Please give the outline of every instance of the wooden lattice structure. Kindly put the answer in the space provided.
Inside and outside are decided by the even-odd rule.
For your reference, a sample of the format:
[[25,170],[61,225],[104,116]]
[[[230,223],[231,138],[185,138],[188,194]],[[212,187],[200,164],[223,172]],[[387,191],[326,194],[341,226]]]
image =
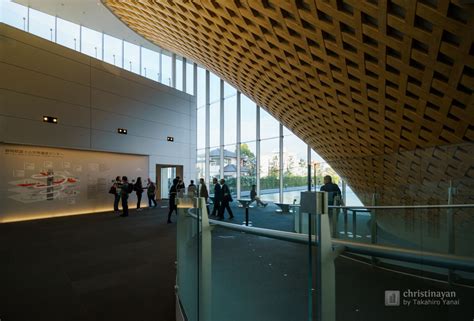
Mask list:
[[423,202],[440,196],[444,202],[448,180],[460,180],[473,191],[474,172],[473,165],[474,115],[474,6],[453,0],[297,0],[293,1],[247,0],[181,0],[131,1],[103,0],[104,4],[133,30],[160,46],[196,61],[215,73],[250,97],[311,146],[333,166],[365,200],[365,195],[378,191],[382,203],[400,202],[400,192],[404,191],[403,199],[410,203]]

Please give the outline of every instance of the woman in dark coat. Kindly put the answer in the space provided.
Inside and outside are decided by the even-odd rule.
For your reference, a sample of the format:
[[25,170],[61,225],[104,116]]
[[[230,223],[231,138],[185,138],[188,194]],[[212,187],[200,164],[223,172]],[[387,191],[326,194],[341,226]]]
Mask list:
[[137,211],[141,211],[142,209],[140,208],[142,196],[143,190],[144,189],[142,183],[141,177],[138,177],[136,182],[134,185],[134,189],[136,193],[137,197]]

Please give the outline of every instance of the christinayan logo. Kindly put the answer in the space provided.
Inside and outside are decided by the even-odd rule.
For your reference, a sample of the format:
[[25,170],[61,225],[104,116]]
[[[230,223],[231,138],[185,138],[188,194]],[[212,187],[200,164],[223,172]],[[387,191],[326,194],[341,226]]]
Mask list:
[[431,306],[435,305],[442,306],[450,305],[454,306],[460,304],[460,300],[457,296],[456,291],[446,291],[411,289],[401,291],[399,290],[385,290],[385,306]]
[[385,306],[399,306],[400,304],[400,291],[398,290],[388,290],[386,291],[385,292]]

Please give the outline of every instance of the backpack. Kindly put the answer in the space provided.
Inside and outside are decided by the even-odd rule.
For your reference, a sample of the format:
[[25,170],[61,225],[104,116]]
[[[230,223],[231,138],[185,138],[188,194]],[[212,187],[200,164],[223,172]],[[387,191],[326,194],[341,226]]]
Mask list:
[[134,188],[134,184],[132,184],[128,183],[127,189],[127,193],[129,193],[129,194],[133,192]]

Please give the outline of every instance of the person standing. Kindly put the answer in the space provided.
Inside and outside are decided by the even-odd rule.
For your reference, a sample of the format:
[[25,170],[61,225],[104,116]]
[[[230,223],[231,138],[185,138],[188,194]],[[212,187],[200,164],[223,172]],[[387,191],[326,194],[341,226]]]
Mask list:
[[173,184],[170,189],[169,194],[169,210],[167,224],[172,223],[171,219],[171,215],[173,211],[176,211],[176,215],[178,214],[177,211],[176,199],[178,190],[177,189],[177,188],[179,181],[176,177],[173,181]]
[[149,208],[151,208],[153,202],[154,206],[152,207],[156,207],[157,205],[156,198],[155,200],[156,185],[152,182],[150,178],[148,178],[148,181],[146,189],[147,189],[147,193]]
[[137,197],[137,211],[141,211],[142,210],[140,206],[143,192],[143,187],[141,177],[138,177],[137,180],[134,185],[134,189],[136,193]]
[[194,184],[194,180],[191,180],[187,190],[188,196],[193,197],[195,196],[196,192],[196,185]]
[[119,216],[123,217],[127,217],[129,216],[128,209],[128,195],[130,191],[129,183],[128,182],[128,178],[125,176],[122,177],[122,182],[120,185],[120,191],[122,203],[122,207],[123,213]]
[[207,212],[209,215],[209,210],[208,201],[209,195],[207,187],[203,178],[200,178],[199,196],[205,198],[206,208],[207,208]]
[[213,178],[214,190],[214,194],[213,203],[214,203],[213,207],[212,216],[216,216],[219,215],[221,202],[221,187],[218,182],[217,178]]
[[178,195],[180,192],[184,193],[185,191],[186,185],[185,187],[184,181],[179,177],[181,176],[177,176],[176,178],[178,181],[177,188],[176,186]]
[[328,205],[334,205],[334,200],[336,196],[342,197],[341,196],[341,191],[338,185],[333,183],[332,184],[332,180],[331,176],[327,175],[324,178],[324,184],[325,185],[321,186],[320,191],[327,192],[329,193],[328,198]]
[[113,192],[114,196],[114,211],[115,213],[119,213],[119,207],[118,207],[120,200],[120,187],[121,181],[120,176],[117,176],[115,180],[113,183],[110,194],[111,193]]
[[234,216],[231,209],[229,204],[233,201],[228,185],[226,184],[224,179],[220,179],[221,189],[221,204],[220,208],[219,219],[224,219],[224,213],[227,208],[227,210],[229,215],[229,219],[233,219],[235,217]]

